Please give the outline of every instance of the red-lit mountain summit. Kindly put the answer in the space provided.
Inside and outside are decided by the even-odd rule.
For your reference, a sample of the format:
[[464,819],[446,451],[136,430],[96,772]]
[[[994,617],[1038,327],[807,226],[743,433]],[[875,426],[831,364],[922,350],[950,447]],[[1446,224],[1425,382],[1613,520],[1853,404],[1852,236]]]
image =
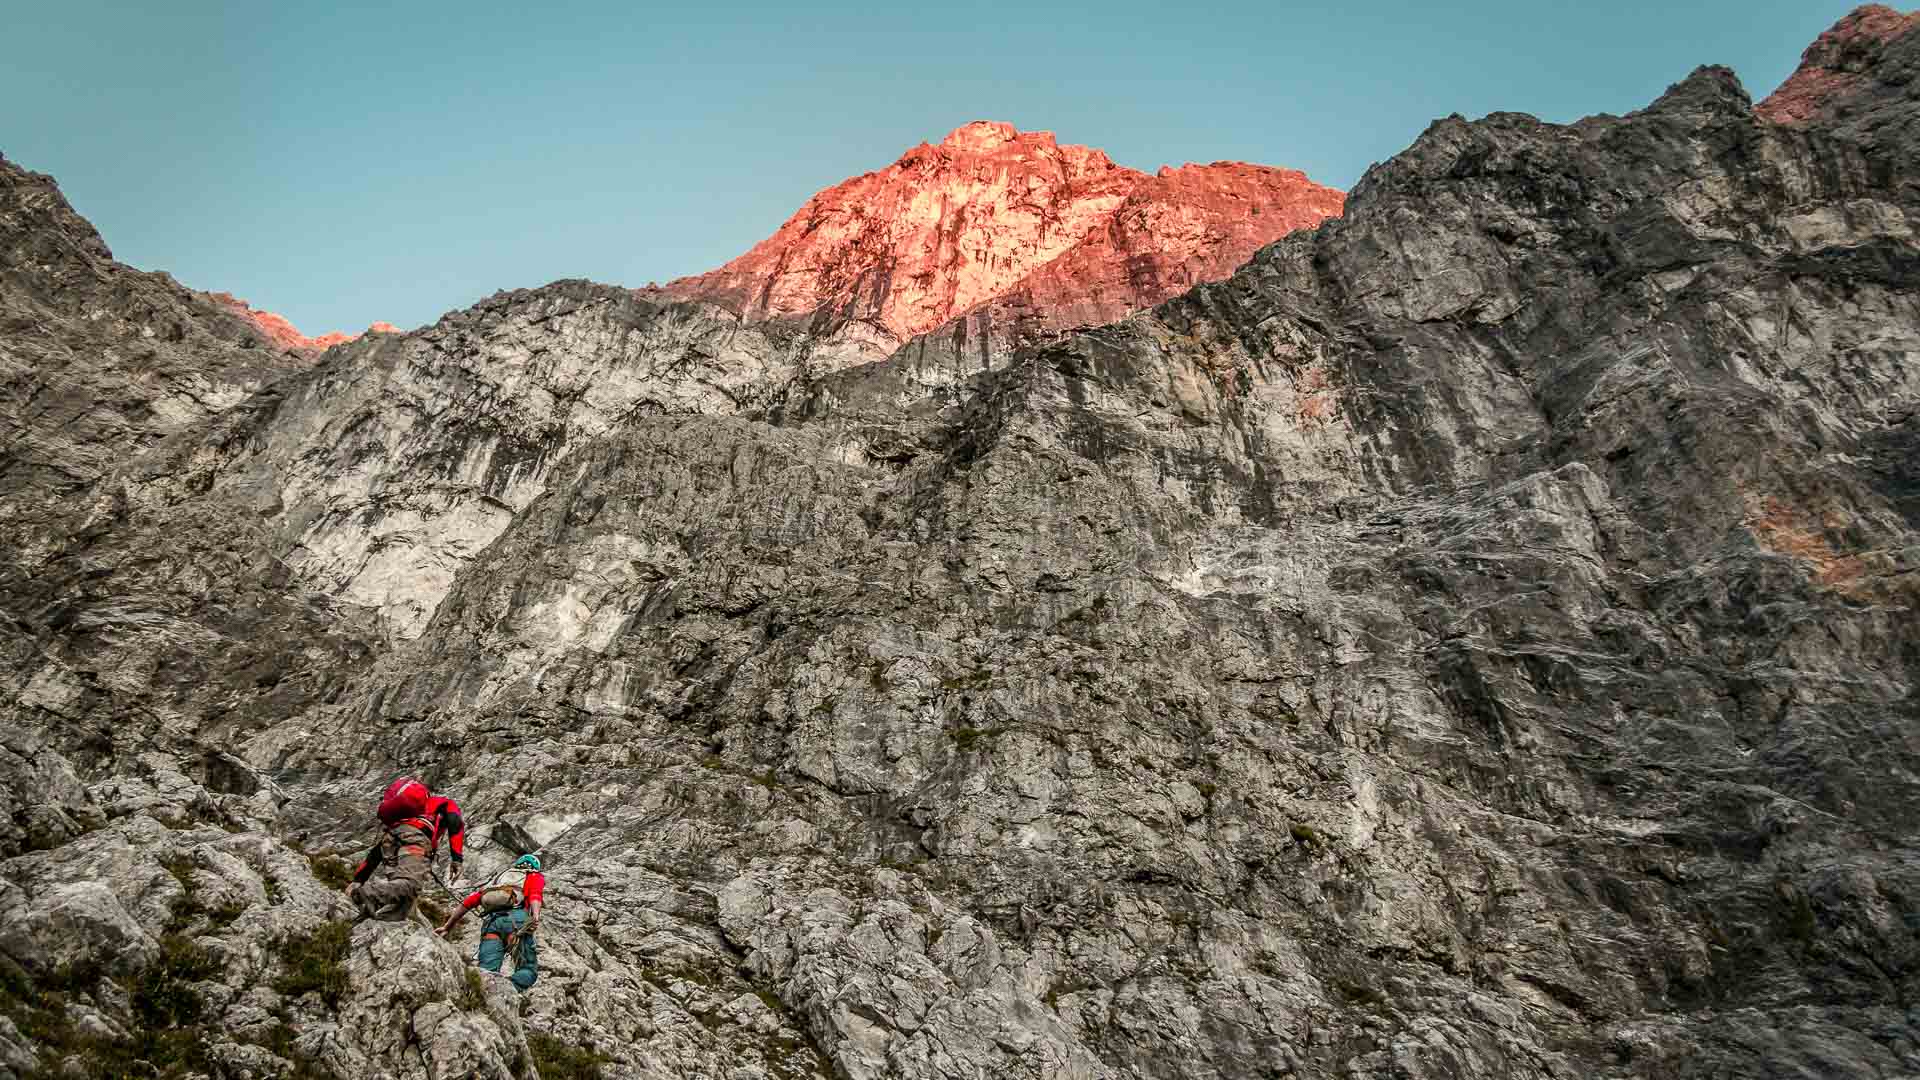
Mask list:
[[769,238],[717,270],[646,291],[671,297],[715,301],[750,318],[818,316],[832,329],[866,330],[881,342],[906,340],[998,300],[1045,328],[1106,322],[1229,274],[1263,245],[1342,212],[1345,195],[1293,170],[1234,162],[1164,168],[1152,175],[1115,164],[1101,149],[1059,143],[1049,131],[1018,132],[1011,124],[981,121],[961,126],[937,144],[921,143],[886,168],[855,177],[815,195]]

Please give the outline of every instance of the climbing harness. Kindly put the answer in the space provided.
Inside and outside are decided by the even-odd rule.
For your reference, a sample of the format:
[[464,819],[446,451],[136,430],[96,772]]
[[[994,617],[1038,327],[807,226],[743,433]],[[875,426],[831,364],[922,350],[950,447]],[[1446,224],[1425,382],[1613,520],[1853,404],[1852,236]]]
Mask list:
[[[526,881],[530,874],[542,872],[542,863],[537,855],[526,853],[517,858],[511,865],[495,873],[479,890],[479,905],[487,918],[483,926],[482,940],[492,937],[502,941],[505,953],[517,965],[524,962],[523,945],[529,936],[525,923],[515,926],[514,913],[523,910],[526,902]],[[510,929],[502,935],[500,923],[503,919]]]
[[[511,960],[516,967],[525,964],[524,945],[529,935],[524,925],[512,928],[512,909],[488,914],[484,923],[480,940],[494,939],[502,942],[504,957]],[[503,934],[501,926],[497,925],[503,918],[509,928]]]

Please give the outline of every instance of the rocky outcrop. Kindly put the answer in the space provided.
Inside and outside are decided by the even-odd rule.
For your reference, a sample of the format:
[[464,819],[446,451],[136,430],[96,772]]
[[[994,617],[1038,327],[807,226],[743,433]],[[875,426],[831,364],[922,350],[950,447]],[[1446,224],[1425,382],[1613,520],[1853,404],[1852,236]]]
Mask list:
[[10,512],[19,513],[22,500],[70,494],[93,482],[104,470],[177,430],[239,403],[256,390],[305,364],[302,359],[283,355],[251,324],[160,273],[141,272],[117,263],[93,227],[75,213],[52,180],[0,158],[0,493],[11,499]]
[[[169,769],[162,754],[153,754],[142,773],[121,773],[86,807],[94,820],[83,836],[6,859],[0,893],[17,918],[0,950],[0,1069],[7,1075],[209,1075],[238,1078],[329,1075],[414,1080],[459,1076],[507,1080],[531,1075],[533,1058],[517,1014],[517,993],[497,979],[483,979],[463,967],[459,949],[435,938],[424,923],[350,925],[348,904],[336,889],[314,879],[315,861],[267,835],[274,800],[264,791],[251,798],[218,794]],[[41,747],[41,759],[64,765],[58,754]]]
[[[1702,68],[1642,112],[1557,126],[1516,114],[1440,121],[1356,186],[1342,216],[1263,249],[1237,273],[1116,323],[1016,348],[978,334],[991,304],[875,363],[849,367],[804,324],[574,282],[500,295],[411,335],[363,338],[114,464],[0,569],[4,775],[24,786],[1,850],[25,927],[20,985],[55,994],[105,941],[128,966],[88,976],[78,1053],[121,1052],[154,964],[201,1003],[148,1028],[204,1034],[221,1076],[298,1060],[335,1075],[512,1071],[560,1052],[609,1077],[1895,1076],[1918,1071],[1920,756],[1914,721],[1920,293],[1914,117],[1897,72],[1920,60],[1920,36],[1889,40],[1847,111],[1788,125],[1763,119],[1728,71]],[[295,977],[338,905],[301,859],[362,844],[373,791],[404,769],[460,796],[477,831],[538,845],[552,870],[539,984],[523,998],[463,989],[455,953],[406,926],[354,932],[333,1003]],[[179,877],[144,855],[188,858],[209,910],[166,928]],[[21,1033],[52,1014],[16,993],[4,1010]],[[0,1026],[0,1063],[40,1052]],[[506,861],[505,846],[473,841],[480,873]]]
[[1797,70],[1776,91],[1757,106],[1758,114],[1775,123],[1803,125],[1816,120],[1834,120],[1856,105],[1868,107],[1904,83],[1905,64],[1887,62],[1890,46],[1920,23],[1920,14],[1907,15],[1878,4],[1863,6],[1850,13],[1808,47]]
[[961,126],[936,145],[921,143],[888,168],[858,177],[817,194],[772,236],[719,270],[647,291],[648,295],[714,301],[751,318],[806,317],[820,330],[887,350],[1003,297],[1035,328],[1051,329],[1111,321],[1207,281],[1223,279],[1260,247],[1294,230],[1311,227],[1341,211],[1342,193],[1313,183],[1301,172],[1233,162],[1163,168],[1155,177],[1116,165],[1100,150],[1057,143],[1051,132],[1017,132],[1011,124],[981,121]]

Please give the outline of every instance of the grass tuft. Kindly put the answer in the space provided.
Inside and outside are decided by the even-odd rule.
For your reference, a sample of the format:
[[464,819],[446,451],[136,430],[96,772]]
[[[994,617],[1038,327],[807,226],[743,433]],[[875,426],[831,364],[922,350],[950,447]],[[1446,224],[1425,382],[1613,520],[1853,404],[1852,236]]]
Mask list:
[[486,1008],[485,990],[482,978],[478,971],[468,967],[464,971],[464,988],[455,1002],[456,1006],[465,1011],[477,1011]]
[[310,992],[317,993],[329,1006],[337,1008],[348,987],[348,975],[345,964],[350,948],[351,923],[340,920],[325,922],[308,934],[286,936],[276,943],[276,949],[286,970],[272,983],[276,991],[291,998]]
[[609,1059],[593,1051],[571,1045],[544,1033],[529,1033],[528,1040],[536,1068],[543,1080],[604,1080],[602,1065]]
[[147,1028],[173,1028],[197,1024],[203,1019],[204,1001],[192,984],[216,977],[222,969],[218,961],[203,948],[183,936],[168,934],[162,936],[160,956],[140,973],[132,987],[131,1001],[135,1017]]
[[160,956],[127,986],[136,1021],[129,1036],[113,1039],[83,1032],[73,1021],[74,1006],[86,1003],[104,978],[98,966],[67,968],[36,979],[12,961],[0,956],[0,1012],[13,1022],[40,1063],[28,1076],[132,1077],[177,1080],[210,1073],[203,1000],[191,984],[219,975],[220,965],[210,954],[184,937],[168,933],[162,937]]
[[353,868],[347,861],[335,855],[323,853],[309,856],[309,866],[314,876],[321,884],[336,890],[343,890],[352,880]]

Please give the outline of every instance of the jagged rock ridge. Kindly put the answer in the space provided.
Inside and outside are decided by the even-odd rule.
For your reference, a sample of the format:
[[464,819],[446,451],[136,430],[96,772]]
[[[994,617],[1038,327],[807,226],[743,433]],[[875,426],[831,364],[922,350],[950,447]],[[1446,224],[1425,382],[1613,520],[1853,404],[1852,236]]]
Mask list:
[[[1766,121],[1727,71],[1702,68],[1644,111],[1557,127],[1517,114],[1440,121],[1354,188],[1344,216],[1267,248],[1231,277],[1114,324],[1023,348],[942,328],[875,364],[821,372],[806,328],[574,281],[499,296],[415,333],[352,342],[209,418],[186,417],[23,536],[6,498],[0,588],[8,899],[37,918],[6,949],[33,981],[56,981],[47,958],[118,944],[129,965],[186,940],[233,956],[196,983],[217,1062],[290,1054],[337,1075],[514,1069],[523,1031],[601,1053],[609,1077],[1899,1076],[1920,1070],[1915,627],[1920,375],[1919,172],[1905,80],[1920,39],[1890,40],[1844,115]],[[267,876],[309,921],[326,917],[296,854],[350,848],[381,779],[404,768],[459,794],[480,829],[504,821],[538,839],[553,868],[543,979],[514,1017],[458,990],[450,953],[403,929],[355,945],[344,1007],[285,982]],[[185,849],[220,882],[221,907],[169,927],[165,857]],[[127,971],[61,984],[104,1025],[124,1021]],[[9,291],[65,272],[9,261]],[[429,995],[399,994],[392,971],[417,972]],[[72,377],[119,379],[119,353]],[[18,1064],[23,1045],[0,1026],[0,1060]]]
[[[261,333],[283,351],[309,356],[315,356],[331,347],[356,340],[363,335],[334,331],[314,337],[307,336],[284,317],[272,311],[254,308],[245,301],[228,293],[215,292],[207,295],[255,325]],[[383,321],[375,321],[364,333],[401,333],[400,328]]]
[[1058,143],[1050,132],[1017,132],[1011,124],[981,121],[959,127],[939,143],[918,145],[890,166],[820,192],[765,241],[717,271],[660,286],[655,295],[719,302],[752,318],[818,316],[829,331],[863,330],[890,348],[997,300],[1014,298],[1038,329],[1110,322],[1203,282],[1223,279],[1261,246],[1341,212],[1342,193],[1313,183],[1298,171],[1231,162],[1163,168],[1154,176],[1116,165],[1100,150]]

